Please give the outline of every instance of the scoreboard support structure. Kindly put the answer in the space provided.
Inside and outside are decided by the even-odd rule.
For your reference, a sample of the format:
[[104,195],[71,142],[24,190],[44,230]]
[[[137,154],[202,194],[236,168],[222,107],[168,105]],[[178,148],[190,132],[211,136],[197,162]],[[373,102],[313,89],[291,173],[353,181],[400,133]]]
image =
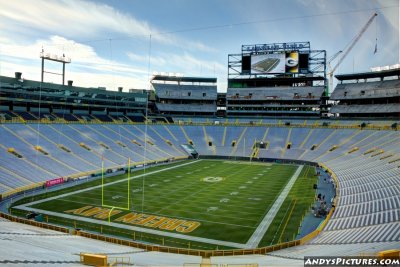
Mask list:
[[288,42],[286,43],[256,44],[252,45],[242,45],[241,54],[228,54],[228,80],[239,79],[276,78],[303,78],[313,77],[312,82],[317,81],[319,86],[326,86],[326,50],[312,50],[309,42]]

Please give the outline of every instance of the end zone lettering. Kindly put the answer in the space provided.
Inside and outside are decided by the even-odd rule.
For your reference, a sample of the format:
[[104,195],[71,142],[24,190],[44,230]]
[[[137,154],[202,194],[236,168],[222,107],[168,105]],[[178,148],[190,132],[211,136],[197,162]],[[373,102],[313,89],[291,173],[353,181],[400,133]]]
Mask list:
[[[176,219],[160,216],[132,212],[112,220],[118,222],[140,226],[142,226],[159,229],[161,230],[174,231],[181,233],[189,233],[193,231],[198,228],[201,224],[200,222],[183,220],[181,219]],[[64,211],[66,213],[70,213],[87,217],[91,217],[99,219],[107,219],[109,215],[110,209],[106,208],[96,207],[90,206],[86,206],[81,208]],[[116,209],[112,211],[111,217],[122,212],[122,211]]]

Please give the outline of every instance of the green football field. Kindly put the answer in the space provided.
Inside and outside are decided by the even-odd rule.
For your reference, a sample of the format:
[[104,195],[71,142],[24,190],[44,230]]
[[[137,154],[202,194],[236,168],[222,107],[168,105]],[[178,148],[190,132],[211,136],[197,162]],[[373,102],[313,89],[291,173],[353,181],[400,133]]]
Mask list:
[[[148,168],[145,173],[141,170],[132,172],[128,185],[127,175],[117,177],[105,178],[103,187],[100,180],[92,185],[81,185],[76,188],[62,191],[53,199],[27,205],[28,207],[50,212],[57,212],[57,216],[50,214],[50,221],[71,225],[72,221],[79,227],[132,238],[132,231],[123,227],[118,231],[118,225],[135,226],[133,238],[153,243],[176,246],[213,249],[218,248],[230,248],[229,242],[237,244],[246,244],[299,167],[295,165],[242,162],[238,161],[208,160],[199,160],[195,161],[186,161],[160,167]],[[302,218],[314,200],[314,191],[312,187],[316,180],[314,167],[304,166],[299,175],[258,246],[265,246],[294,239]],[[74,216],[74,219],[61,218],[67,215]],[[157,230],[155,232],[142,231],[141,229]],[[95,221],[80,221],[87,218],[94,219]],[[195,237],[205,238],[199,241]],[[174,229],[175,224],[181,226]],[[114,224],[108,224],[109,219]],[[128,188],[130,197],[128,200]],[[112,211],[109,207],[115,207]]]

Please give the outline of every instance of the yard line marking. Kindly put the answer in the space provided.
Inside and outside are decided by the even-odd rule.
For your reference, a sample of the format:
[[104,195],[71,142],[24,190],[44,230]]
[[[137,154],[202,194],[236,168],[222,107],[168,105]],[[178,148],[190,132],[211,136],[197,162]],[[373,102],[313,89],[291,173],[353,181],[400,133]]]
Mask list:
[[[77,196],[76,195],[77,199],[83,200],[85,199],[87,200],[92,198],[90,196],[94,196],[93,191],[98,190],[102,186],[100,185],[97,186],[95,186],[88,188],[82,189],[75,192],[66,193],[62,195],[57,196],[39,201],[33,202],[28,204],[22,205],[20,206],[28,209],[36,209],[34,208],[29,205],[34,205],[38,203],[49,201],[54,200],[52,199],[63,198],[72,195],[84,192],[90,197],[83,197]],[[199,162],[202,160],[198,160],[177,165],[163,169],[136,176],[129,178],[132,179],[138,179],[144,176],[153,174],[165,171],[172,169],[179,168],[189,164],[193,164],[194,163]],[[236,244],[237,246],[233,245],[232,247],[248,248],[247,247],[247,243],[243,244],[227,241],[211,239],[209,239],[205,237],[195,237],[191,236],[193,237],[187,237],[188,240],[191,240],[191,238],[200,238],[205,240],[209,240],[214,241],[212,242],[207,242],[205,243],[216,244],[218,244],[214,242],[226,242],[232,244]],[[128,180],[128,178],[126,178],[106,184],[103,186],[108,186],[112,187],[112,185],[124,182]],[[235,226],[237,226],[255,229],[260,226],[254,225],[254,221],[252,225],[253,226],[236,225],[235,223]],[[277,191],[275,196],[278,195],[282,194],[282,186],[284,186],[283,182],[281,187],[279,191]],[[119,191],[117,190],[110,190],[110,191],[114,196]],[[202,212],[193,211],[190,213],[201,214],[207,214]],[[233,225],[233,224],[213,222],[213,223],[229,225]],[[197,194],[201,195],[204,193],[200,190]],[[176,189],[171,190],[175,191],[183,188],[180,187]],[[77,216],[78,220],[82,220],[82,217]],[[245,192],[241,191],[245,195],[249,195]],[[208,215],[214,217],[213,213]],[[220,199],[220,198],[216,199],[219,203]],[[132,226],[138,228],[143,229],[137,226]],[[225,204],[223,205],[230,206],[229,204]],[[230,189],[227,191],[229,195]],[[246,200],[247,197],[242,198]],[[93,220],[98,221],[100,220],[93,219]],[[227,246],[232,246],[230,245],[224,244]],[[179,218],[185,218],[183,217],[176,217]],[[242,185],[244,183],[242,183],[238,185]],[[125,197],[121,197],[122,200]],[[62,201],[67,201],[68,203],[68,200],[64,200]],[[114,201],[118,203],[118,200]],[[49,213],[47,210],[45,213]],[[260,181],[254,181],[257,182],[262,182]],[[252,176],[256,174],[252,174],[251,176]],[[269,206],[271,207],[272,203]],[[264,209],[263,214],[264,212],[266,212]],[[206,221],[204,220],[199,220],[202,221]],[[143,228],[144,229],[149,229],[147,228]],[[242,170],[240,171],[244,171],[246,170]],[[262,174],[258,175],[262,176]],[[162,233],[166,233],[164,232],[162,231]],[[271,202],[274,201],[273,199]],[[253,166],[248,166],[251,167]],[[58,212],[53,212],[56,213]],[[64,215],[66,214],[61,214]],[[221,216],[224,217],[226,216]],[[87,218],[90,219],[92,218]],[[162,235],[164,234],[159,234]]]
[[[91,193],[87,193],[86,196],[73,196],[73,198],[77,200],[66,199],[60,198],[59,201],[63,201],[67,202],[85,204],[90,205],[94,205],[93,201],[98,201],[98,198],[90,197]],[[259,215],[260,212],[255,213],[253,212],[249,212],[249,210],[254,210],[258,211],[260,203],[249,203],[249,205],[253,204],[255,207],[249,206],[246,207],[246,211],[241,210],[235,212],[235,214],[250,215]],[[170,201],[176,200],[176,198],[169,197],[160,197],[151,199],[146,201],[149,203],[158,202],[159,199]],[[258,200],[256,201],[262,200],[261,195],[260,197],[256,197],[252,194],[245,197],[236,197],[237,199],[252,200]],[[201,204],[204,206],[211,205],[215,203],[215,201],[204,200],[202,201],[196,200],[196,204]],[[147,208],[158,207],[147,203]],[[231,205],[226,203],[225,206],[230,207],[235,207],[236,204]],[[118,202],[120,201],[112,201],[115,203],[125,203],[124,201]],[[189,208],[195,208],[199,205],[189,206]],[[193,213],[203,214],[205,213],[190,211]],[[220,209],[223,211],[231,211],[228,209]],[[226,216],[221,217],[231,218],[232,217]],[[196,218],[190,218],[191,221]],[[121,199],[127,198],[122,196]],[[133,208],[132,211],[136,211]],[[244,217],[242,220],[246,220]],[[255,226],[250,228],[256,228]],[[163,215],[166,216],[166,214]]]
[[191,198],[197,194],[205,190],[209,190],[209,188],[214,184],[208,184],[208,186],[205,186],[201,188],[197,191],[191,194],[186,196],[186,197],[178,199],[175,201],[167,205],[156,211],[155,212],[155,213],[159,213],[164,210],[169,208],[174,205],[180,203],[186,199],[189,198]]
[[[236,226],[240,227],[247,228],[255,229],[257,227],[252,226],[237,224],[222,222],[208,220],[195,218],[186,217],[178,216],[173,216],[173,217],[178,219],[193,220],[201,222],[213,223],[217,224],[226,225]],[[87,203],[78,201],[66,200],[61,199],[58,201],[61,201],[73,203],[78,203],[86,205],[94,205],[91,203]],[[170,215],[161,213],[149,212],[145,211],[146,214],[148,214],[160,216],[171,217]],[[198,212],[192,212],[190,213],[194,213],[206,215],[213,216],[213,215],[206,212],[202,213]],[[227,218],[231,218],[233,217],[223,216],[218,215],[216,216]],[[60,212],[59,215],[61,218],[65,213]],[[132,212],[142,212],[140,211],[136,210],[132,210]]]
[[[190,197],[190,198],[200,193],[205,190],[207,190],[212,187],[216,185],[214,184],[210,183],[212,184],[208,184],[208,186],[205,186],[203,187],[199,190],[194,193],[191,194],[186,196],[185,198],[181,198],[174,202],[168,205],[157,211],[157,212],[161,212],[161,211],[166,209],[175,204],[181,203],[184,200]],[[240,172],[242,172],[246,170],[246,168],[243,168],[243,169],[235,173],[233,173],[229,175],[225,176],[225,178],[228,178]],[[220,174],[218,172],[214,174],[216,175]],[[220,170],[223,171],[225,170]]]
[[[29,203],[29,206],[52,200],[53,200],[75,194],[92,190],[97,188],[101,188],[103,186],[108,186],[126,181],[129,179],[127,178],[124,179],[108,183],[104,185],[99,185],[79,190],[48,198],[47,198]],[[130,179],[137,179],[147,175],[153,174],[180,167],[195,163],[202,161],[203,160],[195,160],[197,161],[192,161],[177,165],[167,168],[139,175],[131,177]],[[15,207],[18,208],[19,206]]]
[[246,248],[250,249],[251,248],[257,248],[259,244],[272,222],[291,189],[301,172],[303,168],[303,164],[297,168],[297,169],[283,190],[265,216],[246,244]]

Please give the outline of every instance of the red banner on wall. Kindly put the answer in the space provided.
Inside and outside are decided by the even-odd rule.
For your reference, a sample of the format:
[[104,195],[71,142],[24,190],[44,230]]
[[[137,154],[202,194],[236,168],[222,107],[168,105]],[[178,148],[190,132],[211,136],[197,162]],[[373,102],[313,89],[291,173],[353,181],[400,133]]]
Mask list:
[[46,181],[46,187],[50,187],[55,185],[64,183],[64,179],[65,178],[61,177],[59,178],[58,178]]

